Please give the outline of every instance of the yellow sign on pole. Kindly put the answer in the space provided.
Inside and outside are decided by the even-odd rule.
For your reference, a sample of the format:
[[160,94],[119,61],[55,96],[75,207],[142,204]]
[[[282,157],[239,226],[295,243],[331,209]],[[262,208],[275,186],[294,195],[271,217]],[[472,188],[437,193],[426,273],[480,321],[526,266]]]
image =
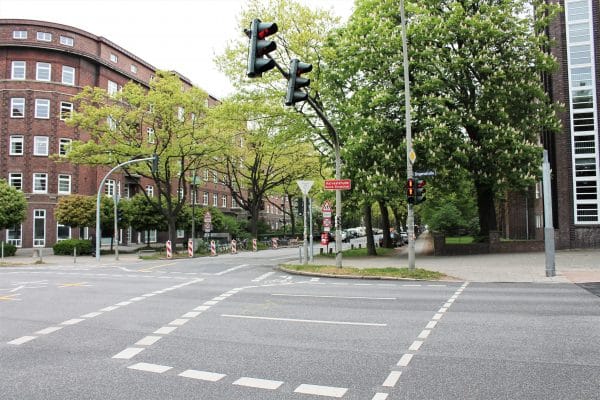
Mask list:
[[411,163],[414,164],[414,162],[416,159],[416,155],[414,151],[415,150],[411,150],[409,154],[409,158]]

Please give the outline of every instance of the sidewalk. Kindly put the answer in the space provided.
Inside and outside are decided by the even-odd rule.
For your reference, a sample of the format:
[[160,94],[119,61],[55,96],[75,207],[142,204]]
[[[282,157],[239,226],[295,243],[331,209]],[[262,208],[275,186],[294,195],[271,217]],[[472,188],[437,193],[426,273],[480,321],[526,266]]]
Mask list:
[[[426,232],[415,241],[415,267],[441,272],[455,279],[477,282],[571,282],[575,283],[600,282],[600,249],[572,250],[557,251],[555,255],[555,263],[556,277],[545,277],[545,256],[544,252],[504,254],[493,254],[458,256],[432,256],[433,250],[433,244],[431,236]],[[408,246],[402,246],[393,256],[383,256],[359,258],[344,257],[342,261],[343,266],[360,268],[375,267],[408,267]],[[315,259],[314,264],[335,265],[335,259],[326,257],[319,257]]]

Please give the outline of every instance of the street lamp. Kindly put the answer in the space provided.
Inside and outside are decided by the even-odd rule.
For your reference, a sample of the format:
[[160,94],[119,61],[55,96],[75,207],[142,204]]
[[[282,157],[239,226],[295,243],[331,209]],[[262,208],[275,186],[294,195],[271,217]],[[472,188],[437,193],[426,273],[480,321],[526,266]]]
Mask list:
[[197,182],[198,177],[196,173],[196,169],[194,171],[191,184],[192,188],[192,223],[191,232],[192,240],[194,248],[195,250],[195,207],[197,196],[197,190],[198,180]]
[[286,220],[285,215],[286,217],[285,206],[285,196],[282,196],[282,201],[281,205],[283,214],[283,235],[285,239],[286,233]]

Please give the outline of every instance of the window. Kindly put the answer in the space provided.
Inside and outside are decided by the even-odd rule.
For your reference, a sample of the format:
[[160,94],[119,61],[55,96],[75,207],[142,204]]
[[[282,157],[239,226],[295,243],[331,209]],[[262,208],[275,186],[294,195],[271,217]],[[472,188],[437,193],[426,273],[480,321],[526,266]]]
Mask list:
[[74,40],[72,37],[62,36],[61,34],[60,39],[60,44],[62,44],[68,46],[73,46],[74,44]]
[[209,170],[207,169],[205,170],[204,171],[204,181],[206,181],[206,183],[209,179]]
[[33,193],[47,193],[48,187],[47,183],[48,181],[48,175],[45,173],[34,173],[33,176]]
[[51,79],[51,63],[37,62],[36,65],[36,80],[43,81],[50,81]]
[[213,206],[216,207],[218,206],[218,194],[214,193],[213,196]]
[[208,192],[204,192],[203,195],[203,202],[202,204],[204,205],[208,205],[209,201],[209,196]]
[[10,186],[16,188],[14,189],[23,190],[23,177],[22,173],[9,173],[9,180],[8,182]]
[[15,30],[17,31],[13,31],[13,39],[27,39],[27,31],[19,30]]
[[70,194],[71,192],[71,176],[69,175],[59,174],[58,177],[58,194]]
[[238,206],[237,207],[237,202],[235,198],[232,195],[231,202],[231,208],[237,208]]
[[118,62],[118,56],[116,54],[112,53],[111,53],[109,58],[111,62],[116,63]]
[[184,121],[185,117],[185,112],[184,108],[179,106],[178,109],[178,120],[182,122]]
[[34,209],[33,234],[33,239],[34,237],[33,246],[36,247],[45,247],[45,236],[46,214],[46,210],[42,209]]
[[110,96],[114,96],[118,91],[118,87],[117,83],[109,80],[107,86],[107,92]]
[[60,117],[59,115],[60,120],[66,120],[70,118],[73,111],[73,104],[69,102],[61,102],[60,105]]
[[135,74],[137,74],[138,70],[138,67],[137,66],[132,64],[130,67],[130,71]]
[[71,238],[71,229],[68,225],[57,224],[57,241],[66,240]]
[[221,206],[224,208],[228,207],[227,206],[227,195],[222,195],[222,202]]
[[154,189],[152,185],[147,185],[146,188],[146,192],[149,197],[154,197]]
[[52,34],[48,32],[37,32],[37,40],[41,41],[45,41],[50,42],[52,39]]
[[104,191],[107,196],[112,197],[114,196],[116,192],[115,193],[116,184],[115,180],[109,179],[105,182],[105,187]]
[[11,98],[11,117],[14,118],[24,118],[25,110],[25,99],[23,98]]
[[7,243],[11,244],[17,247],[21,247],[22,246],[21,242],[22,238],[22,225],[19,224],[9,229],[7,229]]
[[60,138],[59,143],[59,155],[62,156],[66,156],[71,147],[72,143],[72,140],[67,138]]
[[115,131],[117,127],[116,121],[110,116],[108,116],[107,119],[107,125],[109,130],[111,131]]
[[217,173],[215,172],[212,173],[213,177],[213,183],[217,184],[219,182]]
[[10,144],[9,155],[23,155],[24,153],[24,137],[21,135],[11,135],[10,138]]
[[148,143],[153,144],[154,144],[156,139],[155,134],[155,132],[153,128],[147,128],[147,131]]
[[11,75],[11,79],[16,80],[22,80],[26,79],[26,62],[24,61],[12,61]]
[[34,136],[34,150],[33,154],[36,156],[48,156],[48,150],[49,138],[46,136]]
[[75,83],[75,68],[67,66],[62,66],[62,83],[64,84],[73,86]]
[[36,99],[35,102],[35,118],[45,119],[49,119],[50,111],[50,100],[46,99]]

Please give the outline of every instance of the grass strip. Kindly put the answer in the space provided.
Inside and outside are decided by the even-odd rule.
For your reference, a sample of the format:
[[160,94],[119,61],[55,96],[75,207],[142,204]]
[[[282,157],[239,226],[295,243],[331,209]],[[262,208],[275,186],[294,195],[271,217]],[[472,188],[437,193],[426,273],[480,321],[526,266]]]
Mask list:
[[430,280],[440,280],[446,276],[438,271],[431,271],[419,268],[412,269],[406,268],[387,267],[379,268],[361,268],[345,267],[339,268],[329,265],[289,265],[285,264],[282,268],[300,272],[323,274],[335,276],[339,276],[343,275],[347,276],[364,277],[387,277],[411,279]]

